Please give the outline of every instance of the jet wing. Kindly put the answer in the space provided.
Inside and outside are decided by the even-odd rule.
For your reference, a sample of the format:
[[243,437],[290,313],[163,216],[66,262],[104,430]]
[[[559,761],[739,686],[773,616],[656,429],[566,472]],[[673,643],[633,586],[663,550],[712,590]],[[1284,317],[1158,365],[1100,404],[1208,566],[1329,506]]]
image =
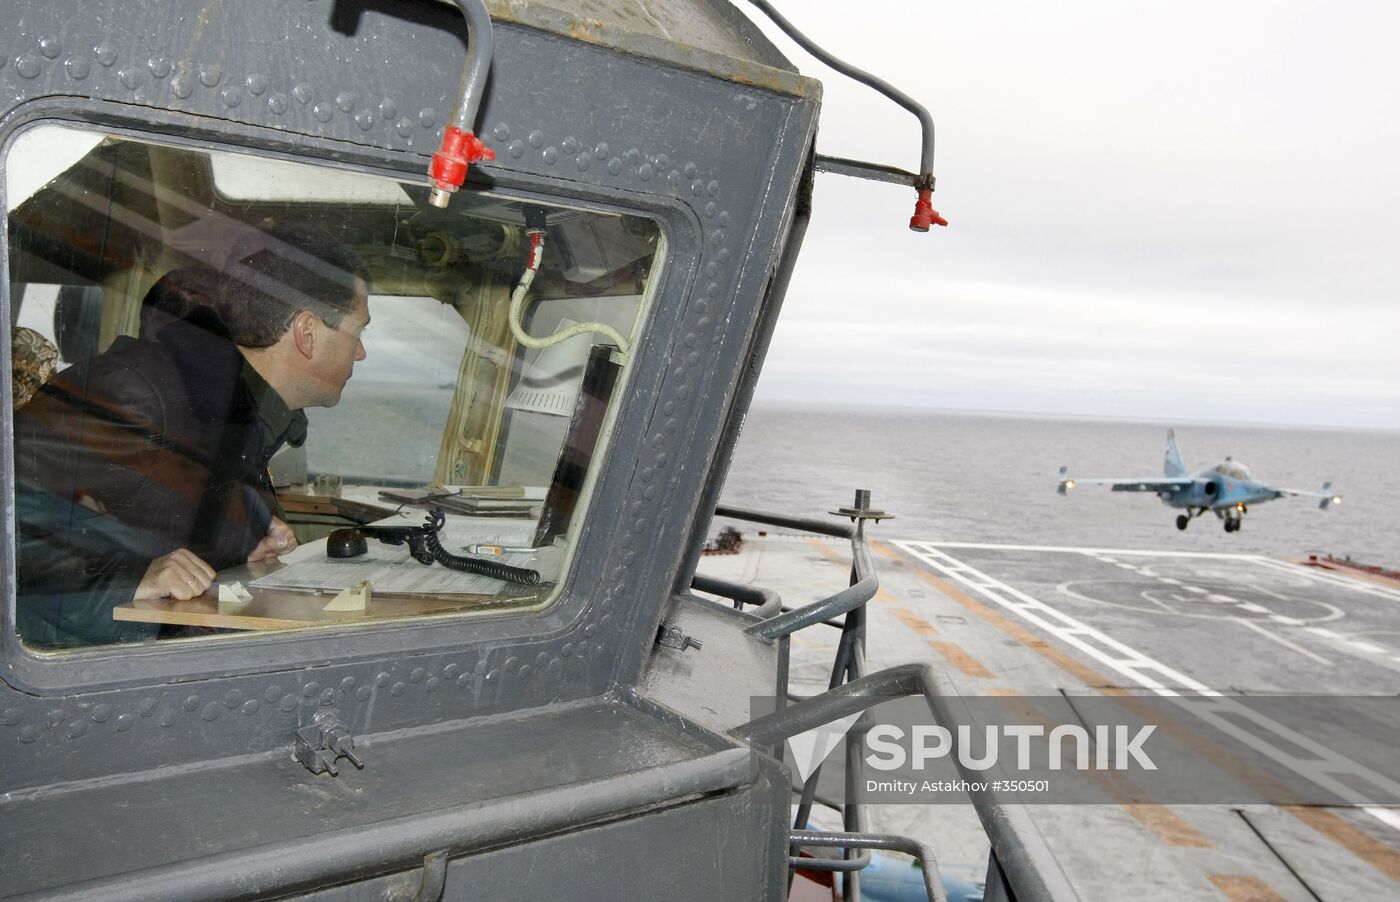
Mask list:
[[1063,474],[1057,492],[1062,495],[1079,486],[1092,485],[1107,485],[1114,492],[1144,492],[1159,493],[1173,491],[1190,486],[1196,481],[1193,477],[1170,477],[1156,476],[1140,478],[1108,479],[1104,478],[1094,479],[1085,479],[1069,478]]
[[1324,510],[1332,505],[1341,503],[1342,499],[1341,495],[1334,495],[1330,490],[1332,483],[1328,482],[1323,485],[1321,492],[1283,488],[1271,488],[1278,496],[1289,497],[1312,497],[1322,499],[1318,507]]

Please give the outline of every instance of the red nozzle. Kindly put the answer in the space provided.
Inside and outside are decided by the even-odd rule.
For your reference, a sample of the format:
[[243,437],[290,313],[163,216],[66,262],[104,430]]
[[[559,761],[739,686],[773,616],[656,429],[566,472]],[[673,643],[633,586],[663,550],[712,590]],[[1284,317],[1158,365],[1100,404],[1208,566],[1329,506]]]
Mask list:
[[928,188],[923,188],[918,190],[919,194],[914,213],[910,221],[910,229],[919,232],[928,232],[931,225],[947,226],[948,222],[933,208],[931,201],[932,189]]
[[494,151],[488,148],[472,132],[466,132],[454,126],[445,128],[439,151],[433,155],[428,172],[436,190],[434,194],[453,192],[464,183],[470,162],[495,159]]

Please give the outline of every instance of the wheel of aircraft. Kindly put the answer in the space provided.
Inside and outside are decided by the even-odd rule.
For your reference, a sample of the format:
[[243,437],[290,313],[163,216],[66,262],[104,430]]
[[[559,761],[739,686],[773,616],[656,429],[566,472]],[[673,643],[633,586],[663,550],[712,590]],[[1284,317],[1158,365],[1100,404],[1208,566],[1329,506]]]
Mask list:
[[1179,530],[1187,530],[1191,518],[1183,513],[1176,518],[1176,525]]

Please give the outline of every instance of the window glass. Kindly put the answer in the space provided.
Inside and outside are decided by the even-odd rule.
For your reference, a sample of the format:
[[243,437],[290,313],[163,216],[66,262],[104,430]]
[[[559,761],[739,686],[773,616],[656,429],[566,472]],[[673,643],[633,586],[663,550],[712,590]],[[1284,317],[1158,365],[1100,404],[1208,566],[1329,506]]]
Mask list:
[[560,585],[659,255],[660,230],[645,218],[461,190],[446,211],[428,205],[426,185],[298,163],[44,125],[18,134],[6,154],[13,357],[17,598],[16,619],[21,640],[43,650],[214,637],[226,642],[261,631],[431,615],[504,615],[545,606]]

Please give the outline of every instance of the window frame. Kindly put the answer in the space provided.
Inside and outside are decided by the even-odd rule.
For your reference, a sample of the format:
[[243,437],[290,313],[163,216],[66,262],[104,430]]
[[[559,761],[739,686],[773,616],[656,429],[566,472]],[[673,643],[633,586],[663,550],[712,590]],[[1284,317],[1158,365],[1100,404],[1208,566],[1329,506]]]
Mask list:
[[[6,478],[3,506],[7,536],[0,559],[3,570],[3,617],[0,621],[0,679],[23,691],[46,696],[93,690],[305,669],[310,661],[319,664],[392,658],[413,654],[507,646],[570,630],[586,614],[591,597],[604,592],[602,567],[577,566],[589,554],[602,561],[610,545],[608,532],[621,527],[620,499],[630,481],[654,394],[668,366],[658,355],[642,356],[637,351],[669,339],[663,328],[668,301],[676,308],[696,277],[701,248],[699,216],[683,199],[499,169],[484,179],[478,170],[462,191],[485,190],[508,199],[644,217],[655,223],[661,236],[634,338],[632,359],[618,384],[603,427],[598,465],[590,467],[560,580],[553,593],[537,607],[506,612],[469,612],[271,631],[254,636],[176,640],[48,652],[25,646],[16,633],[14,460],[8,322],[0,358],[4,371],[3,428],[7,437],[0,462]],[[154,118],[113,110],[99,102],[65,98],[29,102],[0,126],[0,154],[7,158],[17,135],[37,125],[59,125],[174,146],[247,154],[397,179],[421,177],[421,156],[354,145],[350,153],[343,142],[228,121],[216,132],[199,118],[169,111],[147,110]],[[9,203],[0,178],[0,240],[5,241],[0,307],[9,316]],[[626,618],[618,617],[611,628],[620,631]],[[606,505],[599,490],[607,482]]]

